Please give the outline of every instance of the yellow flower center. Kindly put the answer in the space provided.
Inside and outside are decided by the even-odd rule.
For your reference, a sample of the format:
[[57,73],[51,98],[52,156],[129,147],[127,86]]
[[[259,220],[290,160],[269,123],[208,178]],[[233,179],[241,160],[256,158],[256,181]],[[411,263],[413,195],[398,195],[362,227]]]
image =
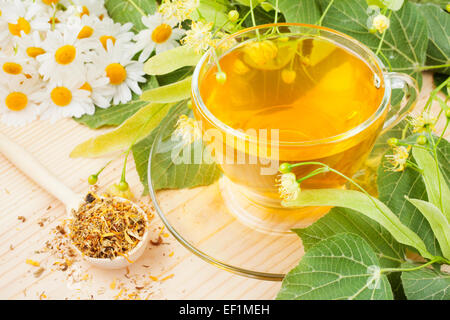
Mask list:
[[34,58],[40,55],[45,53],[45,50],[41,48],[37,47],[28,47],[26,50],[27,55],[32,58]]
[[12,92],[6,97],[5,102],[7,108],[13,111],[20,111],[26,108],[26,107],[28,103],[28,99],[26,95],[24,93],[20,92]]
[[7,62],[3,64],[3,70],[4,72],[9,74],[16,75],[20,74],[22,71],[22,67],[20,64],[12,62]]
[[80,17],[84,16],[85,15],[90,15],[90,11],[89,10],[86,6],[82,6],[82,11],[80,15]]
[[64,107],[71,103],[72,98],[72,94],[70,90],[65,87],[55,87],[51,92],[51,99],[57,106]]
[[43,3],[47,5],[57,4],[59,1],[60,0],[42,0]]
[[55,57],[56,62],[60,64],[65,65],[70,64],[75,59],[76,53],[76,48],[72,45],[64,45],[56,50]]
[[77,38],[80,39],[88,38],[92,35],[94,30],[89,26],[84,26],[80,31],[78,34]]
[[31,27],[28,21],[25,19],[21,17],[17,20],[17,23],[15,24],[9,23],[8,26],[10,33],[15,36],[21,36],[21,31],[23,31],[26,33],[24,34],[29,34],[31,30]]
[[153,30],[151,37],[153,41],[159,44],[166,42],[170,37],[172,33],[172,27],[166,24],[161,24]]
[[103,37],[102,35],[99,39],[103,46],[106,51],[107,49],[107,42],[110,38],[111,39],[113,44],[115,44],[116,40],[113,36],[109,36],[105,35]]
[[90,84],[87,82],[85,82],[80,88],[80,89],[92,92],[92,88]]
[[120,84],[126,79],[127,73],[124,67],[118,63],[112,63],[107,66],[105,70],[107,75],[110,80],[110,83],[114,85],[118,85]]

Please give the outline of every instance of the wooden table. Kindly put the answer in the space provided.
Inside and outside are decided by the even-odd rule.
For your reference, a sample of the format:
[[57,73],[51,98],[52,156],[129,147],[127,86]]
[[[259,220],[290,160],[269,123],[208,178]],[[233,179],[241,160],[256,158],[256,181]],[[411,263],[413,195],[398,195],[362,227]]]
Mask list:
[[[193,299],[273,299],[280,288],[280,283],[250,279],[219,269],[205,262],[191,253],[183,247],[163,229],[159,218],[155,217],[152,223],[154,235],[162,234],[163,244],[156,246],[151,245],[142,258],[128,269],[109,271],[96,269],[82,262],[76,262],[65,271],[61,271],[61,260],[49,252],[40,252],[45,246],[45,242],[54,238],[53,228],[65,218],[65,209],[62,204],[26,177],[0,154],[0,299]],[[69,154],[74,146],[100,133],[68,119],[52,124],[45,122],[36,122],[24,128],[13,128],[0,125],[0,130],[23,146],[45,165],[68,186],[78,192],[85,191],[87,187],[86,178],[96,171],[105,163],[105,159],[70,159]],[[114,161],[105,171],[100,180],[101,184],[106,186],[118,181],[120,177],[122,158]],[[133,191],[137,195],[143,191],[132,162],[130,158],[127,177]],[[423,88],[415,111],[422,109],[428,94],[432,87],[432,79],[430,74],[425,74]],[[441,119],[435,131],[442,130],[445,119]],[[33,266],[27,259],[38,262],[40,266]],[[183,205],[175,199],[173,205]],[[18,220],[20,216],[24,217],[26,221]],[[438,109],[436,104],[433,109]]]

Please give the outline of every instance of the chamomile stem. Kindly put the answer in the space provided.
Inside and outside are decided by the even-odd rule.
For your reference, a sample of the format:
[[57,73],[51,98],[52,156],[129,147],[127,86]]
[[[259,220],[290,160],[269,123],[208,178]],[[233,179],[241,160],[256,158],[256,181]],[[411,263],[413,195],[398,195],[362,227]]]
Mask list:
[[332,5],[334,1],[335,0],[331,0],[328,4],[322,15],[317,23],[318,26],[322,26],[323,19],[324,19],[328,11]]

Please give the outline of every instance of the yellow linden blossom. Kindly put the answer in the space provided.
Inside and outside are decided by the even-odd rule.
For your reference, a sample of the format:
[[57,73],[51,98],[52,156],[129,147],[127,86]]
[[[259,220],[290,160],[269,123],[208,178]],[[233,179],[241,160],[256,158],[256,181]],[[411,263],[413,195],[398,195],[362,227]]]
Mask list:
[[195,11],[199,4],[199,0],[164,0],[161,4],[159,8],[159,12],[161,12],[165,18],[169,20],[171,19],[175,19],[179,22],[182,22],[187,19],[190,19],[191,14]]
[[396,146],[393,150],[393,154],[391,155],[386,155],[386,157],[392,166],[392,167],[388,168],[392,171],[398,171],[396,172],[402,171],[405,169],[409,155],[409,153],[410,147],[406,148],[405,146]]
[[117,63],[110,63],[105,69],[107,77],[110,79],[110,83],[114,85],[118,85],[122,83],[126,80],[127,74],[126,70],[121,64]]
[[233,65],[233,72],[239,75],[243,75],[247,73],[250,69],[242,60],[238,59],[236,59]]
[[418,132],[422,132],[427,130],[427,128],[431,130],[433,129],[434,125],[437,120],[437,118],[433,116],[430,112],[424,112],[416,118],[412,117],[409,121],[413,127],[413,131],[414,133]]
[[287,69],[283,69],[281,75],[282,80],[287,84],[292,84],[295,80],[296,76],[296,72],[293,70]]
[[264,40],[262,41],[255,41],[248,44],[244,47],[244,53],[256,64],[261,66],[272,60],[277,56],[278,52],[278,48],[272,41],[268,40]]
[[201,138],[201,131],[196,120],[185,115],[181,115],[177,121],[176,128],[173,134],[176,136],[181,138],[184,143],[184,145],[188,145]]
[[191,26],[191,30],[186,31],[186,36],[182,39],[182,43],[190,46],[194,48],[197,53],[200,53],[207,50],[210,46],[214,44],[211,31],[213,26],[212,22],[208,23],[198,22],[193,21]]
[[289,173],[282,174],[278,182],[280,196],[283,200],[292,201],[296,199],[301,191],[300,186],[294,173],[291,172]]
[[380,33],[382,33],[389,28],[390,22],[389,18],[381,14],[380,14],[376,16],[375,16],[372,22],[372,28],[376,30]]

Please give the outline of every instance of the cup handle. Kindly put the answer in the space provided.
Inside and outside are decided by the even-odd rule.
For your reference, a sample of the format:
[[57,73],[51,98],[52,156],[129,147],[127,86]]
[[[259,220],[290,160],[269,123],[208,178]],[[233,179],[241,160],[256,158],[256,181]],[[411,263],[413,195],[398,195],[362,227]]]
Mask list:
[[[418,99],[419,91],[416,80],[410,76],[402,73],[391,72],[386,74],[385,75],[385,79],[390,82],[391,88],[391,93],[390,108],[388,114],[388,119],[386,119],[381,135],[400,122],[414,107]],[[404,92],[402,96],[392,90],[400,89]]]

